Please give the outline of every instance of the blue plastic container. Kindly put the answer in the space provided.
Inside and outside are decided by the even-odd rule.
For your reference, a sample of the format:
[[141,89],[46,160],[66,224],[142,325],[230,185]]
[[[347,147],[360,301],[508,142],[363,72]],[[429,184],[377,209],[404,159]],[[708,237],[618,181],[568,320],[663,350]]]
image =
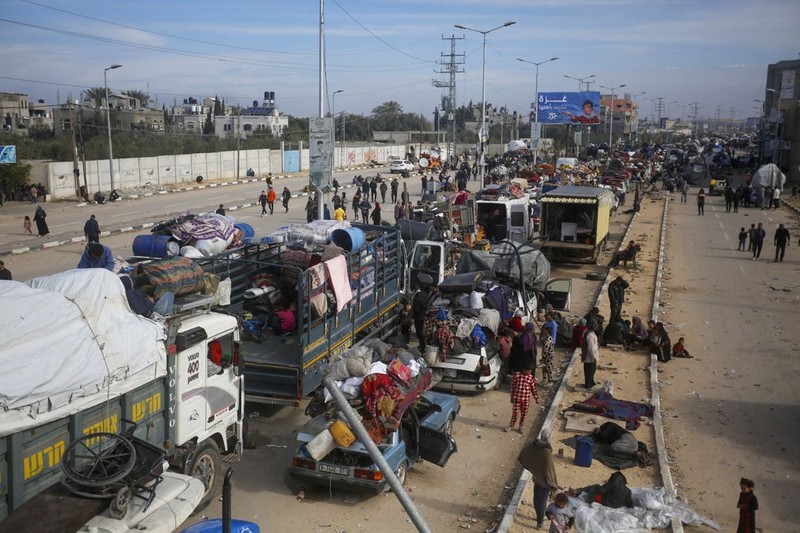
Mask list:
[[177,242],[173,241],[172,237],[167,235],[154,235],[139,235],[135,237],[132,245],[133,255],[141,257],[164,258],[179,254],[180,247]]
[[[182,530],[182,533],[222,533],[222,519],[211,519],[199,523]],[[235,519],[231,519],[231,533],[259,533],[260,529],[258,525],[252,522]]]
[[585,436],[577,436],[577,442],[574,463],[575,465],[583,467],[590,467],[592,463],[593,453],[593,441],[591,437]]
[[234,224],[234,227],[242,232],[243,236],[243,239],[255,237],[255,233],[254,229],[251,225],[244,223],[239,222]]
[[356,252],[362,249],[366,243],[365,234],[360,228],[352,227],[349,228],[337,229],[332,232],[331,237],[332,242],[345,250],[352,252]]

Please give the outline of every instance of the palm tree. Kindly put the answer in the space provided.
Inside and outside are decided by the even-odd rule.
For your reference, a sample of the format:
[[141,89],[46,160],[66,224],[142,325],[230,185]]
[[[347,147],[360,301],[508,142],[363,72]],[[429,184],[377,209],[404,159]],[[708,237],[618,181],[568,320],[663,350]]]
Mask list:
[[381,104],[372,110],[372,114],[381,117],[395,117],[403,112],[402,108],[398,102],[394,101],[388,101]]
[[94,87],[84,91],[84,97],[91,100],[98,107],[102,107],[105,101],[106,97],[105,89],[102,87]]
[[150,97],[146,92],[139,90],[128,90],[124,92],[128,96],[139,100],[140,108],[147,108],[150,101]]

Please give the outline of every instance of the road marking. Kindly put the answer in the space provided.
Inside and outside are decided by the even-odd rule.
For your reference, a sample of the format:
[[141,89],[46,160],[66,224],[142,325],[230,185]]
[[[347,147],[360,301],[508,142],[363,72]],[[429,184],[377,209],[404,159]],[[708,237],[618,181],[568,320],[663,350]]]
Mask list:
[[111,215],[112,218],[117,217],[122,217],[137,214],[138,212],[139,211],[136,211],[132,212],[122,213]]
[[73,225],[80,224],[80,222],[68,222],[70,223],[56,224],[58,225],[49,224],[48,227],[51,228],[55,228],[68,226]]
[[721,229],[724,229],[724,227],[722,223],[720,222],[718,222],[719,225]]
[[773,222],[773,218],[768,216],[768,220],[771,222]]
[[717,218],[718,220],[719,216],[717,213],[716,213],[714,213],[715,218]]
[[174,204],[165,205],[165,207],[175,207],[184,205],[188,205],[187,204],[185,201],[184,203],[180,203]]
[[745,271],[742,265],[740,265],[742,264],[738,265],[738,267],[743,275],[744,273],[745,275]]
[[724,235],[725,239],[729,241],[730,239],[727,233],[724,233]]

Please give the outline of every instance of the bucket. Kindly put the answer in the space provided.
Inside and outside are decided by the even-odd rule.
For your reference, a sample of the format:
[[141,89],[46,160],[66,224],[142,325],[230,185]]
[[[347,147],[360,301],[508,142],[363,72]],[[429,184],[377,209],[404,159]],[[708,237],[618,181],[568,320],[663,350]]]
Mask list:
[[306,445],[308,452],[315,461],[320,461],[336,448],[336,443],[331,432],[327,429],[322,431]]
[[132,248],[134,256],[160,258],[170,257],[178,255],[180,251],[180,246],[178,242],[174,241],[172,237],[167,235],[137,235],[133,241]]
[[336,443],[340,446],[344,447],[348,447],[355,442],[356,438],[351,429],[347,425],[346,423],[341,420],[335,420],[328,429]]
[[590,467],[592,463],[593,451],[593,441],[591,437],[585,436],[578,436],[577,440],[574,463],[575,465],[583,467]]
[[250,225],[245,223],[238,222],[234,224],[234,228],[239,229],[242,233],[242,239],[251,238],[255,236],[254,228]]
[[331,237],[331,241],[338,246],[350,252],[357,252],[364,246],[366,241],[364,232],[359,228],[352,227],[333,230]]
[[424,357],[425,363],[429,366],[433,366],[437,364],[439,360],[439,348],[436,346],[432,346],[428,345],[425,350]]

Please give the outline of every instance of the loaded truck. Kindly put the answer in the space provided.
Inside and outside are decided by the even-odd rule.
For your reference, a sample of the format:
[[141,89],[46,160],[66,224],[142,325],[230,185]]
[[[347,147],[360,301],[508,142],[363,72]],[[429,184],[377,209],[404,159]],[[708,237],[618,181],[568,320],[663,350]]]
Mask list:
[[548,191],[540,198],[541,212],[540,234],[542,241],[542,250],[550,260],[566,260],[585,261],[596,263],[601,249],[605,248],[609,233],[611,211],[614,204],[614,193],[606,188],[579,186],[564,186]]
[[[108,520],[109,510],[97,509],[96,500],[75,497],[61,489],[62,461],[80,467],[89,456],[74,455],[70,443],[82,440],[91,454],[101,453],[94,445],[136,426],[132,435],[162,450],[172,470],[199,478],[205,485],[183,516],[168,516],[179,525],[197,505],[204,506],[214,497],[221,480],[221,454],[235,455],[242,451],[243,387],[239,355],[239,330],[236,317],[210,310],[212,298],[198,294],[176,298],[172,315],[162,321],[149,320],[131,312],[121,279],[105,269],[82,269],[23,282],[0,282],[0,334],[4,340],[0,356],[0,530],[19,530],[21,523],[40,531],[75,531],[93,517]],[[187,499],[187,493],[176,493],[166,480],[160,484],[152,510],[163,504],[164,498]],[[124,531],[144,513],[127,512],[127,528],[94,529],[98,531]],[[86,482],[92,486],[92,476],[109,466],[101,460]]]
[[[225,310],[245,318],[245,329],[240,347],[244,363],[245,397],[248,402],[295,406],[321,386],[326,363],[333,356],[368,338],[388,336],[396,329],[402,279],[399,230],[390,227],[358,224],[333,231],[331,237],[305,232],[301,227],[286,233],[281,242],[250,244],[198,261],[205,271],[231,280],[231,305]],[[285,330],[273,327],[271,317],[292,309],[296,323],[295,327]],[[343,303],[337,293],[343,282],[352,295]],[[317,241],[300,250],[289,243],[304,239]],[[319,221],[305,227],[318,229],[330,221]],[[331,238],[342,246],[322,245]],[[342,256],[328,258],[330,254]]]

